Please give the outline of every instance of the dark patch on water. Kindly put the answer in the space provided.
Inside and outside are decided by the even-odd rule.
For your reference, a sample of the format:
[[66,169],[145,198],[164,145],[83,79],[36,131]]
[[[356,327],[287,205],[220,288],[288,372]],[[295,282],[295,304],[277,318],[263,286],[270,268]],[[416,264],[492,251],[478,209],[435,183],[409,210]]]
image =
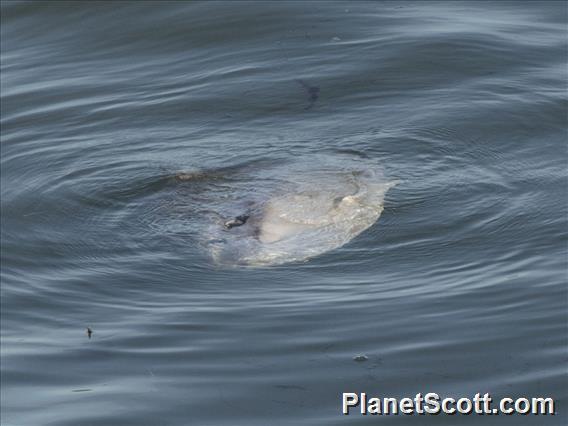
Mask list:
[[308,100],[308,104],[304,109],[304,110],[308,110],[312,108],[317,100],[318,100],[320,91],[320,88],[316,86],[312,86],[306,83],[305,81],[299,79],[295,81],[301,85],[304,89],[307,95]]

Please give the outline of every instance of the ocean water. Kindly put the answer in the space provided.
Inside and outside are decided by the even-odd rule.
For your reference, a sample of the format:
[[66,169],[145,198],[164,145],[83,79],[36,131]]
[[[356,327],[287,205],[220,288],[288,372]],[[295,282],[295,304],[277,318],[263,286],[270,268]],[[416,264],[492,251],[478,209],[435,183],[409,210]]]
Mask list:
[[[567,386],[568,335],[567,4],[559,2],[1,2],[1,425],[312,425],[369,424],[430,425],[564,425],[568,423]],[[342,391],[397,398],[430,392],[458,398],[488,392],[493,398],[549,396],[556,400],[555,416],[342,416]],[[244,225],[226,230],[223,222],[240,215],[251,216]]]

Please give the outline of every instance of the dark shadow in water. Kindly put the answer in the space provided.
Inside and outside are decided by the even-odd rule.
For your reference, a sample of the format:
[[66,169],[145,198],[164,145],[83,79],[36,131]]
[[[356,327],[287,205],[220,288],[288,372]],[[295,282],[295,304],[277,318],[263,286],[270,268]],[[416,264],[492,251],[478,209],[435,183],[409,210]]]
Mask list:
[[307,83],[300,79],[296,79],[296,82],[300,84],[305,90],[307,92],[309,104],[303,110],[307,110],[311,109],[319,97],[320,89],[319,87],[315,86],[311,86],[307,84]]

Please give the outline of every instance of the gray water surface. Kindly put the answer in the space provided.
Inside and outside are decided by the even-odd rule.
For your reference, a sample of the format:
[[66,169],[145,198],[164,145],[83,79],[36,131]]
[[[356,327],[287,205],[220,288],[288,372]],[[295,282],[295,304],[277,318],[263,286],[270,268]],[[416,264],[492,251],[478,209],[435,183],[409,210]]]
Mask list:
[[[567,417],[567,130],[567,7],[565,2],[461,2],[70,2],[1,2],[1,281],[1,425],[327,425],[352,423],[415,425],[566,425]],[[347,178],[367,175],[373,169],[373,184],[399,182],[371,204],[382,211],[341,242],[324,226],[322,251],[294,257],[306,247],[297,241],[284,247],[283,262],[247,262],[239,232],[256,245],[254,229],[223,230],[223,220],[301,190],[302,194],[326,194],[324,202],[335,207],[354,190]],[[342,416],[341,392],[361,392],[384,397],[411,397],[420,392],[459,397],[488,392],[495,398],[546,396],[556,398],[556,416]],[[319,203],[296,211],[321,217]],[[210,244],[222,244],[225,262],[219,262]]]

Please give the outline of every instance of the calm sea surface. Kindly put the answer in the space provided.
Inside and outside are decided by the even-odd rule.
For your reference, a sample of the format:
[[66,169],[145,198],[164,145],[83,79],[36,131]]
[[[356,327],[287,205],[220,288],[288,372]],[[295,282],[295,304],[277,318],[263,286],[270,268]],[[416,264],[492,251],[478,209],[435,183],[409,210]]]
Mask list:
[[[1,2],[1,423],[6,426],[147,425],[323,425],[364,424],[431,425],[565,425],[568,421],[568,351],[567,4],[563,2],[272,3],[258,2]],[[342,416],[340,404],[342,391],[397,398],[430,392],[456,397],[488,392],[494,397],[555,397],[557,416]],[[356,232],[354,210],[302,241],[265,245],[245,226],[225,231],[221,222],[273,197],[303,219],[317,217],[328,201],[338,209],[364,176],[372,181],[368,196],[380,195]],[[302,186],[310,189],[310,204],[292,194]]]

